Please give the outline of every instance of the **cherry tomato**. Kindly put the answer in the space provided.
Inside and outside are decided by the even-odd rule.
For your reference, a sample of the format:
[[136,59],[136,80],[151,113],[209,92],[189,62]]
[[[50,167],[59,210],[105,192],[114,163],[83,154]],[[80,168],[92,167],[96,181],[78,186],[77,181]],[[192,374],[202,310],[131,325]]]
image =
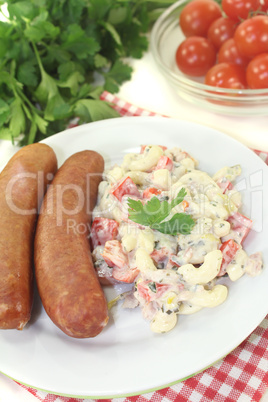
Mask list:
[[213,21],[208,30],[207,37],[213,44],[216,48],[217,49],[219,49],[222,44],[228,39],[233,37],[235,31],[238,24],[229,18],[221,17],[214,21]]
[[262,0],[261,10],[265,12],[267,12],[268,10],[268,0]]
[[237,28],[234,35],[234,39],[238,49],[241,54],[247,57],[252,58],[258,54],[268,52],[268,15],[258,15],[242,22]]
[[184,7],[180,15],[180,26],[183,32],[186,37],[193,36],[201,36],[206,37],[207,32],[210,25],[213,21],[222,16],[221,8],[217,3],[212,0],[193,0]]
[[243,67],[246,67],[251,59],[241,55],[238,50],[235,42],[233,38],[229,39],[223,43],[218,52],[218,62],[221,63],[228,62],[226,63],[231,63],[239,65]]
[[250,13],[251,12],[256,11],[261,9],[260,1],[258,0],[222,0],[222,8],[226,15],[232,19],[236,21],[240,21],[242,19],[247,19]]
[[221,63],[213,66],[207,73],[205,77],[205,84],[217,87],[235,89],[245,89],[247,86],[246,77],[246,73],[244,69],[240,66],[234,64],[228,63]]
[[247,81],[249,88],[254,89],[268,88],[268,53],[264,53],[258,55],[249,62],[246,72],[246,75]]
[[193,37],[186,38],[180,45],[177,50],[176,55],[176,62],[180,70],[185,74],[192,76],[202,76],[215,64],[216,58],[216,51],[213,45],[208,39],[201,37],[195,36],[191,36]]

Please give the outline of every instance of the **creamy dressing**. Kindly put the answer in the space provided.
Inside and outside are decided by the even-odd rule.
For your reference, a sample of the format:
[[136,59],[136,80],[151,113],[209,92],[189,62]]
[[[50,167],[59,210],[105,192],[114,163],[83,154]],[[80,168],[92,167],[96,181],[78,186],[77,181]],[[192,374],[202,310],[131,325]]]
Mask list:
[[[113,235],[109,232],[107,236],[109,241],[95,248],[92,254],[96,270],[100,276],[106,277],[111,282],[121,280],[133,284],[133,293],[127,294],[124,305],[129,308],[139,306],[145,319],[150,321],[151,330],[158,333],[170,331],[176,325],[179,314],[191,314],[207,307],[214,307],[224,302],[228,294],[227,287],[216,282],[225,273],[233,282],[246,273],[251,276],[259,275],[263,266],[260,252],[248,257],[241,244],[241,233],[231,226],[228,220],[231,215],[238,212],[241,205],[241,194],[233,188],[233,182],[241,173],[241,166],[224,167],[211,176],[197,168],[198,162],[186,152],[176,147],[169,149],[161,146],[151,145],[142,147],[141,153],[133,153],[125,155],[122,165],[116,165],[105,173],[104,179],[100,184],[97,204],[93,212],[93,218],[101,217],[118,223],[118,230]],[[166,220],[170,220],[177,212],[191,215],[195,222],[190,234],[173,236],[130,221],[128,214],[128,198],[140,201],[144,204],[153,196],[171,203],[183,187],[186,192],[183,202],[173,208]],[[117,246],[114,257],[112,248],[107,252],[107,246]],[[100,228],[98,233],[105,237],[105,228]],[[230,256],[233,249],[236,244],[234,257]],[[228,242],[228,247],[223,251]]]

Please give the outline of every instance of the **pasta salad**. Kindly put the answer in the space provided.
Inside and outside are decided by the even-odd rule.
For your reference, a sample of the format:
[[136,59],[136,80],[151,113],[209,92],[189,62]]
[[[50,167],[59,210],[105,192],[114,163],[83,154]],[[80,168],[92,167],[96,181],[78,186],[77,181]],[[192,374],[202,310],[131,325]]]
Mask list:
[[198,169],[198,162],[185,151],[177,147],[168,149],[164,146],[152,145],[143,145],[138,153],[126,154],[121,165],[116,165],[106,172],[100,185],[97,204],[93,212],[93,221],[91,231],[92,254],[95,267],[101,282],[105,284],[128,283],[133,285],[130,291],[123,295],[123,307],[130,308],[140,307],[144,318],[150,322],[151,331],[160,333],[169,331],[174,328],[179,314],[192,314],[206,307],[215,307],[224,302],[228,295],[228,287],[218,282],[221,277],[228,276],[231,281],[236,281],[245,274],[255,276],[261,274],[263,263],[260,251],[248,256],[243,247],[243,243],[252,226],[252,221],[240,212],[242,204],[241,195],[234,187],[235,180],[241,173],[241,166],[224,167],[212,176]]

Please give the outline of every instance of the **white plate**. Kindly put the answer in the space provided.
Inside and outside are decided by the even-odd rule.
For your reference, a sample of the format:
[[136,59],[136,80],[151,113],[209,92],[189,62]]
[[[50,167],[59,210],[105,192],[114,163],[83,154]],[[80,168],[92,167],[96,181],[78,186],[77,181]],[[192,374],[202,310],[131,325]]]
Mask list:
[[[7,375],[25,384],[54,393],[77,397],[105,398],[143,393],[153,389],[164,387],[202,370],[227,354],[242,342],[258,325],[268,313],[268,271],[267,266],[260,277],[252,278],[245,276],[235,283],[228,282],[229,296],[225,304],[213,309],[205,309],[192,316],[181,316],[175,329],[169,333],[160,335],[151,332],[148,323],[143,320],[139,309],[128,311],[117,307],[112,310],[109,324],[100,335],[93,339],[73,339],[61,332],[48,318],[37,297],[31,322],[23,331],[10,330],[0,331],[0,347],[1,351],[0,370]],[[248,252],[262,251],[266,266],[268,257],[268,217],[267,213],[268,195],[268,168],[253,152],[236,141],[219,132],[206,127],[183,121],[156,117],[127,117],[92,123],[69,130],[48,138],[45,142],[54,148],[60,164],[73,153],[85,149],[93,149],[101,153],[109,165],[122,160],[124,154],[139,149],[140,144],[162,144],[169,147],[178,146],[186,150],[200,161],[200,168],[211,173],[226,165],[241,164],[243,171],[239,184],[245,203],[244,213],[254,219],[254,228],[246,240],[245,247]],[[110,291],[106,297],[110,298],[115,294]]]

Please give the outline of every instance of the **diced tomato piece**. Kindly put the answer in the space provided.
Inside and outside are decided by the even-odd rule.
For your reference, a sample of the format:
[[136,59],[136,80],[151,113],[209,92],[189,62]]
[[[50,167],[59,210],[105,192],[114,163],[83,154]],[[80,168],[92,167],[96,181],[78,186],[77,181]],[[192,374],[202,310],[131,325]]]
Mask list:
[[142,194],[143,198],[144,198],[148,199],[155,195],[159,195],[161,192],[162,191],[158,189],[153,187],[150,187],[146,188],[143,192],[143,196]]
[[245,239],[251,229],[253,223],[252,220],[247,217],[246,217],[238,212],[233,213],[228,219],[229,222],[231,226],[231,229],[235,231],[238,235],[240,240],[241,245]]
[[225,178],[222,178],[217,181],[217,184],[221,189],[223,193],[223,194],[228,190],[229,190],[233,189],[233,185],[230,181]]
[[112,278],[118,281],[129,283],[133,283],[140,271],[136,268],[129,268],[128,261],[128,256],[123,250],[122,244],[117,240],[106,241],[102,256],[104,260],[108,266],[113,268],[112,273]]
[[136,185],[130,177],[125,177],[127,178],[124,178],[111,189],[111,193],[120,201],[124,195],[128,195],[133,196],[140,197],[140,194],[138,189]]
[[114,240],[118,234],[118,230],[119,224],[117,221],[111,219],[100,217],[96,217],[93,222],[91,228],[91,239],[93,248],[96,248],[98,246],[104,246],[106,242],[110,240]]
[[160,268],[170,269],[175,266],[180,267],[180,266],[177,261],[178,257],[174,254],[168,248],[164,247],[161,248],[153,251],[150,255],[156,264],[157,267]]
[[189,207],[189,205],[188,201],[184,200],[183,200],[181,204],[184,211]]
[[149,293],[149,289],[146,283],[147,282],[139,282],[137,285],[137,290],[140,296],[147,301],[151,301],[151,295]]
[[138,275],[139,273],[139,272],[138,268],[130,268],[127,266],[126,266],[123,268],[115,267],[113,270],[112,274],[113,278],[121,282],[129,283],[133,283]]
[[[140,152],[141,154],[144,153],[145,149],[148,145],[142,145],[141,148]],[[163,152],[164,151],[168,148],[166,147],[161,145],[157,145],[161,148],[162,148]]]
[[164,268],[167,263],[169,259],[169,256],[171,252],[168,248],[164,247],[159,248],[161,249],[155,249],[150,255],[150,256],[156,264],[157,267],[160,268]]
[[164,293],[170,289],[170,285],[168,284],[163,284],[155,283],[156,287],[156,298],[157,298],[161,297]]
[[123,248],[121,242],[117,240],[110,240],[105,243],[105,246],[102,255],[103,258],[110,268],[111,267],[117,267],[122,268],[128,264],[128,258],[127,254],[123,251]]
[[221,245],[220,250],[222,253],[222,262],[219,274],[217,275],[219,276],[223,276],[226,272],[227,267],[231,262],[235,256],[240,247],[233,239],[231,239],[226,241]]
[[149,302],[158,298],[162,296],[170,287],[170,285],[166,284],[161,284],[147,280],[148,281],[140,282],[137,284],[137,288],[138,292],[142,298]]
[[157,164],[154,170],[164,169],[168,169],[166,170],[172,171],[173,167],[173,161],[168,157],[164,155],[162,155],[159,159]]
[[140,151],[141,154],[144,153],[145,149],[147,146],[148,145],[142,145]]

